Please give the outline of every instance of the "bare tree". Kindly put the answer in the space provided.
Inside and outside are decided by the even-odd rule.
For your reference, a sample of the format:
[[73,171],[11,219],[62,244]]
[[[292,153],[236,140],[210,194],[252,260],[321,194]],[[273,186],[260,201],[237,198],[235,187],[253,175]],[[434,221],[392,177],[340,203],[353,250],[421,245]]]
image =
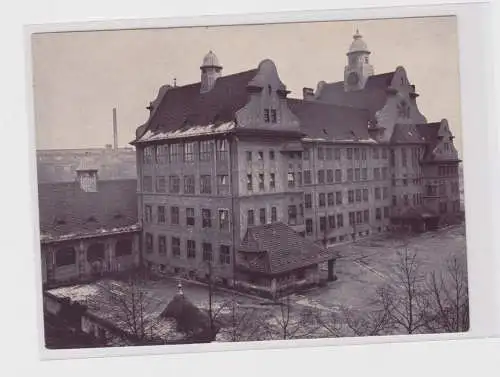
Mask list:
[[391,277],[391,282],[377,289],[376,301],[380,310],[385,311],[388,319],[395,328],[397,330],[410,334],[418,333],[425,327],[427,318],[424,313],[427,303],[427,298],[425,292],[425,276],[420,270],[420,262],[417,258],[417,253],[411,251],[406,246],[397,252],[398,256],[398,261],[396,264]]
[[427,327],[429,331],[436,332],[461,332],[469,330],[469,302],[467,272],[465,261],[463,258],[454,256],[447,261],[445,270],[439,273],[434,271],[430,275],[427,284],[427,293],[429,297],[429,304],[426,312],[428,319]]
[[151,344],[160,340],[154,335],[159,321],[158,316],[154,314],[156,308],[159,304],[149,297],[140,280],[136,278],[132,278],[126,282],[103,281],[99,284],[103,294],[101,298],[93,304],[101,308],[106,308],[106,312],[112,322],[120,329],[124,332],[124,337],[131,339],[137,344]]

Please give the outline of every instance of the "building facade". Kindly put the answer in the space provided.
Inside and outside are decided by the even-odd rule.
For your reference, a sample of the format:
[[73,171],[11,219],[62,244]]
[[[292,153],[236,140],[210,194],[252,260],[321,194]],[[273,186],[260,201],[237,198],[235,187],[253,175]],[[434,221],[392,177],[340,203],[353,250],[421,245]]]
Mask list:
[[44,287],[52,287],[64,284],[91,280],[108,273],[116,273],[140,266],[140,227],[137,214],[137,180],[98,180],[98,169],[87,161],[78,167],[73,182],[43,183],[38,184],[39,202],[41,254],[42,266],[42,280]]
[[[354,240],[401,226],[419,230],[437,227],[446,217],[449,221],[460,211],[457,166],[459,161],[447,121],[429,123],[417,108],[415,86],[410,84],[403,66],[393,72],[376,75],[369,61],[370,50],[357,32],[349,50],[344,81],[335,83],[320,82],[316,90],[304,88],[303,99],[289,98],[289,91],[280,79],[274,62],[264,59],[256,69],[225,76],[215,54],[209,52],[202,61],[200,83],[176,87],[164,86],[149,107],[150,115],[146,123],[138,128],[132,145],[136,146],[138,175],[138,212],[143,228],[144,258],[151,268],[161,272],[204,278],[212,274],[225,283],[233,283],[241,266],[247,266],[245,260],[247,247],[243,245],[249,230],[268,224],[281,223],[306,239],[325,246]],[[299,269],[286,270],[291,279],[300,279],[304,272]],[[276,239],[286,237],[287,232],[276,226]],[[300,257],[284,253],[283,263]],[[331,254],[322,260],[333,260]]]

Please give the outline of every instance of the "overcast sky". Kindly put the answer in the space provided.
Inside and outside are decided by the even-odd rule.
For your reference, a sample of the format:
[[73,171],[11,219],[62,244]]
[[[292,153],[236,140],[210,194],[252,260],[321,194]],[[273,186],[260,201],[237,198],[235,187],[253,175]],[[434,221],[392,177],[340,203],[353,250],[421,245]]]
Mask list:
[[146,121],[149,112],[144,108],[156,97],[159,86],[177,81],[178,86],[199,81],[202,57],[211,49],[215,52],[223,68],[223,75],[255,68],[262,59],[270,58],[275,62],[282,80],[292,92],[289,96],[301,98],[303,86],[316,88],[318,81],[324,80],[328,82],[342,80],[347,51],[357,26],[371,52],[371,60],[376,74],[394,70],[399,65],[405,66],[409,78],[420,94],[417,105],[430,122],[447,118],[455,135],[457,148],[461,150],[458,43],[455,17],[435,17],[363,21],[346,21],[260,25],[135,30],[40,34],[33,35],[33,66],[37,149],[101,147],[112,142],[112,108],[117,107],[119,138],[119,146],[126,146],[133,138],[136,127]]

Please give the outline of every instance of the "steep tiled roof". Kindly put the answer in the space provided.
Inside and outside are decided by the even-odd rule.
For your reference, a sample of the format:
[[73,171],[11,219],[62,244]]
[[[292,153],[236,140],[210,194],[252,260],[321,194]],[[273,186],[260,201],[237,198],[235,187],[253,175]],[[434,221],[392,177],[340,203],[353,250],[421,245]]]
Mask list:
[[129,228],[138,223],[136,184],[136,180],[112,180],[108,181],[97,181],[98,192],[86,192],[81,189],[78,182],[62,183],[46,183],[38,185],[40,222],[40,228],[42,239],[55,239],[71,235],[80,236],[107,231],[117,231]]
[[432,122],[434,123],[418,124],[417,123],[416,127],[419,133],[424,140],[427,144],[423,159],[425,161],[431,160],[433,157],[433,152],[438,142],[438,135],[441,124],[440,122]]
[[247,85],[257,73],[257,69],[219,77],[211,91],[204,93],[200,93],[200,82],[184,86],[167,88],[147,126],[140,130],[139,138],[148,130],[152,132],[165,132],[191,126],[203,126],[215,123],[224,123],[234,120],[236,111],[243,107],[248,101]]
[[391,143],[423,143],[427,142],[426,138],[420,134],[419,130],[418,125],[410,124],[396,124],[393,131],[391,138]]
[[288,99],[288,104],[292,112],[299,118],[301,126],[301,131],[305,133],[307,137],[317,139],[340,140],[369,139],[368,128],[369,113],[364,110],[321,103],[296,99]]
[[249,228],[240,249],[241,258],[240,267],[254,271],[263,273],[276,274],[290,271],[295,269],[312,265],[336,256],[332,253],[300,235],[290,227],[282,223],[272,223]]
[[390,72],[381,74],[370,76],[367,81],[363,90],[346,92],[344,89],[344,82],[342,81],[331,83],[325,83],[321,88],[316,99],[318,101],[330,103],[342,106],[347,106],[365,109],[369,111],[371,119],[376,115],[374,114],[385,105],[387,98],[387,93],[386,89],[389,87],[395,72]]

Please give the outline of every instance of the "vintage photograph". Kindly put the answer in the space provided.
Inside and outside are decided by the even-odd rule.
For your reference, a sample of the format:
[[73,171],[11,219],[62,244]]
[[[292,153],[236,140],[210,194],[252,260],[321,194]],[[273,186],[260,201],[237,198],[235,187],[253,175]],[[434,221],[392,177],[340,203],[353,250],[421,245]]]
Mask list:
[[469,306],[463,185],[457,21],[454,16],[196,27],[33,33],[31,38],[38,191],[41,268],[45,348],[59,349],[306,339],[465,332],[469,330]]

